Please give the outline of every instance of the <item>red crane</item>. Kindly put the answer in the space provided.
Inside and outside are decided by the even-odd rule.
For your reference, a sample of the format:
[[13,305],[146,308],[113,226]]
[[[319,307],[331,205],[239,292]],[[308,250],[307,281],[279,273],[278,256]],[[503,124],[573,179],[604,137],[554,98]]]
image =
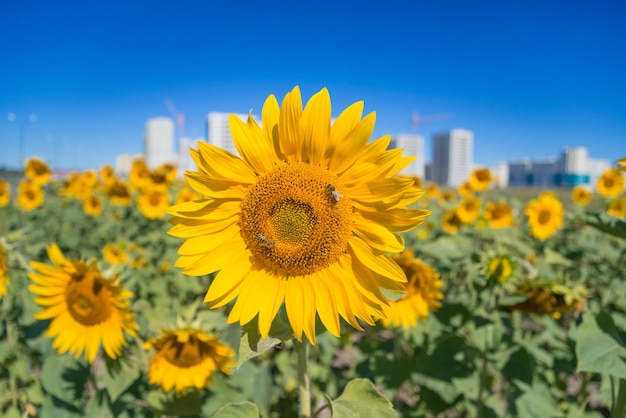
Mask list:
[[426,122],[430,122],[448,119],[452,117],[451,113],[442,113],[424,116],[419,115],[418,111],[414,110],[412,114],[411,123],[412,123],[413,133],[417,133],[418,126],[422,123]]

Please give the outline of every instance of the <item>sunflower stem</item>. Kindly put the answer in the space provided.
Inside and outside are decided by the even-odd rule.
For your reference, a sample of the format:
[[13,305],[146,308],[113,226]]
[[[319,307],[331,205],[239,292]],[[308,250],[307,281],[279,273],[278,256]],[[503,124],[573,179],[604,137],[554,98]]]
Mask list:
[[297,356],[298,376],[297,374],[299,397],[299,418],[311,418],[311,401],[310,380],[308,368],[308,342],[305,341],[301,343],[294,340],[294,345]]
[[617,399],[616,399],[611,412],[611,418],[617,418],[626,416],[626,380],[622,378],[619,381],[619,386],[617,395]]

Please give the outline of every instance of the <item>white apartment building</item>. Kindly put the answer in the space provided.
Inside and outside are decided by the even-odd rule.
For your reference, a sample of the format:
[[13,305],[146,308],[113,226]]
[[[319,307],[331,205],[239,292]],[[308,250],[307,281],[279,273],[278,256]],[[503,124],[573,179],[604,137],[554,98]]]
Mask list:
[[175,158],[174,147],[174,123],[172,119],[167,117],[156,117],[148,120],[145,125],[144,142],[144,151],[145,161],[148,167],[153,169],[165,163],[174,163]]
[[199,170],[195,162],[191,156],[190,149],[198,149],[198,142],[206,142],[202,137],[194,139],[185,137],[179,139],[179,149],[177,165],[178,167],[178,177],[184,177],[184,172],[188,170],[195,171]]
[[471,173],[473,164],[473,144],[474,136],[472,131],[461,129],[454,129],[448,132],[435,134],[433,137],[433,154],[432,167],[433,181],[437,184],[457,187],[468,179]]
[[403,156],[413,156],[416,158],[398,174],[410,176],[416,176],[424,180],[425,178],[424,144],[424,137],[419,135],[407,134],[399,134],[391,137],[390,148],[400,148],[404,150]]
[[[238,152],[234,145],[228,121],[231,113],[219,112],[210,112],[207,116],[207,141],[211,144],[224,149],[238,156]],[[248,115],[242,114],[234,114],[244,121],[247,121]],[[258,122],[258,119],[253,114],[253,118]]]

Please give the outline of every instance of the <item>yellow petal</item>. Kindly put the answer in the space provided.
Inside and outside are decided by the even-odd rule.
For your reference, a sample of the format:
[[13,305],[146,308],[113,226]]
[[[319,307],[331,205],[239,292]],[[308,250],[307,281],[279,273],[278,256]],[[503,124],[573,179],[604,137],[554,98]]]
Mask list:
[[299,86],[295,86],[293,90],[285,95],[281,107],[278,125],[278,129],[282,154],[290,161],[301,161],[302,139],[302,134],[300,126],[300,120],[302,113],[302,103]]
[[309,100],[303,112],[301,121],[303,136],[303,160],[308,161],[315,166],[323,160],[325,152],[329,145],[330,137],[331,104],[330,97],[327,89],[323,88]]
[[229,118],[229,124],[235,146],[243,159],[259,174],[263,174],[272,169],[275,158],[275,154],[269,143],[265,139],[261,130],[256,125],[250,115],[248,118],[248,123],[246,124],[234,114],[231,114]]

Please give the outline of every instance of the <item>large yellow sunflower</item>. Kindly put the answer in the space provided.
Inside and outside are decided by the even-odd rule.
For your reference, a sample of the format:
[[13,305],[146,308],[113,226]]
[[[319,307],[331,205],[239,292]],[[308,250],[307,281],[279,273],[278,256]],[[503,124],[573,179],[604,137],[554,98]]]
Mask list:
[[118,206],[128,206],[130,202],[130,191],[127,185],[123,181],[117,180],[110,185],[107,189],[107,195],[110,199],[112,204]]
[[122,289],[116,278],[106,279],[102,277],[95,262],[89,264],[76,260],[69,260],[65,258],[56,244],[52,244],[46,249],[53,266],[31,260],[30,266],[36,271],[27,274],[36,283],[29,286],[29,290],[36,295],[33,300],[45,309],[34,316],[39,320],[51,320],[45,336],[54,339],[52,346],[61,354],[68,351],[78,359],[84,352],[89,363],[94,362],[101,343],[109,358],[116,358],[121,354],[125,341],[124,332],[135,337],[138,327],[129,308],[132,292]]
[[39,186],[43,186],[49,182],[51,178],[51,172],[47,164],[42,160],[38,158],[30,158],[25,164],[24,175],[29,179],[35,184]]
[[472,190],[477,191],[484,191],[488,189],[491,184],[494,180],[494,178],[491,172],[488,168],[475,168],[472,172],[468,181],[470,186]]
[[162,336],[148,341],[145,345],[145,349],[155,349],[156,351],[150,362],[148,373],[150,384],[160,385],[166,392],[174,389],[175,392],[186,393],[189,388],[203,389],[211,382],[215,373],[220,372],[227,374],[233,373],[231,368],[235,366],[233,359],[235,353],[232,349],[225,345],[216,337],[194,329],[185,329],[172,331],[162,331]]
[[549,192],[544,192],[536,199],[530,200],[526,206],[525,212],[527,216],[532,235],[540,240],[544,240],[555,234],[557,230],[563,226],[564,211],[561,203],[553,193]]
[[201,171],[185,173],[190,186],[208,198],[175,206],[169,211],[174,215],[171,235],[188,239],[181,247],[176,265],[189,275],[203,275],[220,270],[204,298],[213,309],[237,299],[228,317],[228,322],[246,324],[258,315],[258,329],[262,337],[267,337],[273,320],[284,300],[288,318],[296,338],[301,341],[303,332],[311,343],[315,343],[316,314],[332,335],[339,336],[339,315],[356,329],[362,329],[357,318],[374,325],[374,316],[379,317],[387,300],[379,287],[402,291],[406,276],[386,252],[401,252],[405,241],[396,233],[411,230],[422,222],[430,211],[407,209],[423,195],[411,180],[393,177],[414,158],[403,157],[400,149],[387,150],[390,140],[389,135],[368,143],[374,127],[375,117],[373,113],[361,118],[364,103],[358,102],[344,110],[331,126],[331,106],[329,92],[325,88],[312,97],[303,111],[300,90],[296,87],[286,95],[280,108],[275,97],[270,95],[262,108],[262,128],[249,116],[247,124],[232,114],[229,121],[233,139],[241,158],[210,144],[199,143],[200,150],[192,150],[192,155]]
[[0,299],[7,293],[7,287],[9,284],[8,269],[8,265],[3,249],[2,245],[0,245]]
[[384,326],[402,327],[407,329],[416,325],[418,319],[427,319],[430,312],[436,311],[441,305],[443,294],[439,288],[444,284],[439,278],[440,276],[432,267],[419,259],[415,259],[412,251],[405,251],[401,255],[391,257],[398,263],[405,273],[408,280],[404,285],[406,289],[406,295],[395,301],[389,301],[389,305],[384,307],[385,317],[381,318]]
[[610,169],[603,172],[602,176],[598,178],[596,185],[597,191],[601,196],[608,198],[612,198],[617,196],[621,194],[624,190],[624,177],[620,170],[614,167]]
[[114,168],[110,165],[103,165],[100,169],[100,178],[103,184],[107,186],[111,185],[116,181],[116,177]]
[[19,208],[28,212],[33,210],[43,205],[44,199],[44,192],[41,187],[31,181],[26,180],[22,180],[18,187],[16,202]]
[[583,186],[575,186],[572,191],[572,199],[577,205],[584,206],[588,204],[593,196],[593,193]]
[[507,202],[502,201],[500,202],[492,202],[488,203],[485,209],[484,216],[489,223],[490,227],[495,229],[506,228],[512,226],[514,218],[513,211],[511,207]]
[[102,203],[99,197],[92,195],[83,200],[83,209],[86,214],[92,217],[96,217],[100,215],[103,209]]
[[2,207],[8,205],[10,201],[11,197],[11,193],[9,185],[6,181],[0,179],[0,207]]
[[469,225],[473,223],[478,217],[480,213],[482,201],[476,197],[471,196],[463,199],[458,206],[456,210],[457,214],[460,219],[464,224]]
[[626,218],[626,197],[622,196],[614,199],[610,202],[607,209],[607,213],[613,216],[620,218]]
[[155,190],[143,193],[137,198],[137,206],[141,213],[148,219],[157,219],[162,217],[165,215],[170,204],[168,195],[164,192],[159,191],[156,188]]
[[448,233],[453,234],[458,233],[463,224],[461,219],[459,216],[456,207],[455,209],[449,210],[442,214],[441,219],[441,225],[443,230]]

